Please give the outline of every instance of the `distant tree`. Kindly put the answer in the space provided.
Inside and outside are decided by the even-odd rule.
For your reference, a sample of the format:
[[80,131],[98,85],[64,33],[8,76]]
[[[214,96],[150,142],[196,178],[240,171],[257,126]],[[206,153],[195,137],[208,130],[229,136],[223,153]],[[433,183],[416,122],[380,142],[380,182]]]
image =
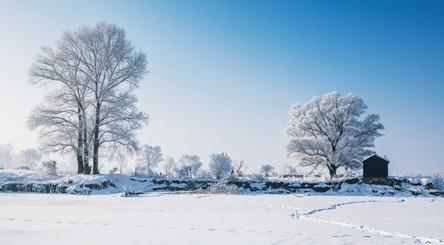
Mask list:
[[271,173],[274,169],[274,167],[273,166],[269,164],[264,164],[266,165],[262,165],[260,169],[260,172],[264,174],[265,177],[269,177]]
[[154,173],[154,169],[157,165],[157,164],[163,160],[163,157],[160,146],[157,146],[143,145],[138,160],[138,165],[136,170],[139,174],[143,173],[148,176],[152,175]]
[[37,150],[33,149],[27,149],[21,151],[18,156],[18,164],[22,167],[24,166],[30,168],[35,168],[40,160],[41,160],[42,156]]
[[288,164],[285,164],[282,168],[280,173],[282,177],[294,177],[298,175],[302,176],[301,175],[303,174],[298,174],[298,172],[295,167],[292,166]]
[[169,157],[162,161],[160,165],[160,166],[162,170],[163,170],[166,177],[172,177],[173,172],[177,165],[174,159],[170,157]]
[[12,168],[29,169],[36,168],[37,164],[41,159],[41,154],[37,150],[33,149],[26,149],[21,151],[17,154],[14,150],[14,147],[10,144],[4,144],[0,146],[0,169],[5,168]]
[[4,145],[0,145],[0,169],[3,169],[11,167],[15,164],[13,164],[14,158],[14,152],[13,154],[14,147],[10,144],[2,144]]
[[179,170],[180,176],[178,177],[195,178],[197,173],[201,167],[202,163],[197,155],[184,155],[180,158],[179,162],[180,164]]
[[209,179],[213,178],[213,177],[212,173],[208,170],[204,169],[201,169],[197,174],[197,178],[204,179]]
[[215,153],[210,155],[209,169],[213,176],[217,179],[221,179],[228,175],[233,169],[232,162],[231,158],[229,157],[227,153]]
[[57,176],[57,165],[56,161],[50,160],[48,161],[46,161],[42,162],[42,165],[43,169],[47,174],[55,176],[56,174]]
[[361,168],[361,159],[373,152],[369,149],[374,146],[374,140],[381,135],[380,130],[384,129],[383,125],[379,122],[379,116],[374,114],[367,115],[364,119],[359,119],[366,111],[367,107],[361,98],[351,95],[341,96],[338,92],[333,92],[320,97],[316,97],[304,104],[298,104],[293,106],[290,113],[290,125],[286,131],[291,139],[287,146],[288,155],[298,158],[302,166],[324,167],[328,169],[331,178],[336,176],[338,168],[342,167],[346,170],[352,170]]
[[234,164],[235,174],[240,177],[243,177],[245,174],[247,167],[247,166],[243,160],[242,160],[238,162],[235,162]]

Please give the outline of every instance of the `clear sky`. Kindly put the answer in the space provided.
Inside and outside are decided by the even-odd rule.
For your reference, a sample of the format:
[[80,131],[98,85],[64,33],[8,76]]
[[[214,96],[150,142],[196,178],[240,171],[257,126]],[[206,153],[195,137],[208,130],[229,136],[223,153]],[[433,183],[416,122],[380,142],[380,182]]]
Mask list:
[[376,141],[376,152],[388,156],[391,161],[391,172],[401,174],[417,172],[431,173],[444,171],[444,146],[444,1],[203,1],[11,1],[0,0],[0,130],[0,143],[12,143],[18,148],[37,147],[36,134],[26,128],[25,121],[32,107],[41,102],[46,89],[34,87],[28,83],[27,71],[42,45],[53,46],[63,31],[69,30],[103,21],[114,23],[123,27],[139,49],[148,54],[150,74],[142,81],[139,92],[139,107],[150,115],[150,124],[138,134],[141,142],[161,146],[165,154],[177,157],[185,153],[199,154],[206,162],[210,153],[225,151],[238,160],[244,159],[253,171],[266,162],[279,165],[290,161],[286,158],[284,129],[289,121],[288,113],[291,105],[334,90],[344,94],[350,92],[364,99],[371,113],[379,113],[385,126],[384,136]]

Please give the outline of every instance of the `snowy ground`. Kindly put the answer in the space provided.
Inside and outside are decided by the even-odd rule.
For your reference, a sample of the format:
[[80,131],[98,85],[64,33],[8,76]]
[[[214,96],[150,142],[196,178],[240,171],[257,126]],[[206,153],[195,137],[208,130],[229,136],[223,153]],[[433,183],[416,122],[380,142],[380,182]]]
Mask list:
[[231,244],[397,244],[444,243],[444,198],[412,198],[347,196],[258,195],[223,195],[151,193],[137,197],[123,198],[116,194],[110,195],[94,195],[90,196],[57,194],[0,194],[0,244],[89,244]]

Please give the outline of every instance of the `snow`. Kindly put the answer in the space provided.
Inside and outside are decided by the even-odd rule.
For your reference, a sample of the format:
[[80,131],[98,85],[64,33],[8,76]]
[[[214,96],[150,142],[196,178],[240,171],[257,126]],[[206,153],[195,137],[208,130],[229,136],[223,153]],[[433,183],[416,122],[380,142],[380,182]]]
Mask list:
[[134,197],[124,198],[117,194],[105,195],[28,194],[16,194],[6,193],[0,194],[0,244],[46,244],[120,244],[287,244],[395,244],[444,243],[444,211],[444,199],[437,198],[342,196],[273,195],[265,194],[256,195],[194,194],[188,193],[182,194],[157,192]]
[[278,179],[269,179],[255,180],[230,178],[221,182],[215,180],[170,178],[160,177],[155,178],[137,177],[113,174],[89,176],[83,175],[68,175],[54,176],[33,171],[18,170],[0,170],[0,192],[29,192],[83,194],[109,194],[120,193],[127,189],[137,193],[144,193],[156,191],[184,191],[220,193],[269,194],[292,194],[297,193],[304,194],[317,195],[368,196],[417,196],[428,197],[439,196],[444,197],[444,179],[434,178],[392,178],[385,180],[365,180],[357,178],[339,179],[333,182]]
[[[222,182],[208,180],[145,178],[111,174],[94,176],[74,175],[53,176],[39,172],[0,170],[0,210],[0,244],[93,244],[295,244],[307,243],[324,244],[393,244],[444,243],[444,200],[443,196],[444,184],[443,179],[423,178],[396,178],[383,181],[368,182],[358,179],[342,179],[332,183],[328,182],[271,180],[229,180]],[[53,194],[17,193],[7,193],[11,191],[40,192]],[[132,197],[123,197],[122,192],[139,194]],[[433,193],[441,193],[436,198]]]

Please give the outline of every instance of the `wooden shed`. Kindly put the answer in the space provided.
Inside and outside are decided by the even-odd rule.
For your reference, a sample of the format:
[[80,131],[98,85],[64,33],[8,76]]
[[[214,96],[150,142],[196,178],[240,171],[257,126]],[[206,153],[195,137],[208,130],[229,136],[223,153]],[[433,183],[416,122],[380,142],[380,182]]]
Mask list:
[[386,159],[381,157],[376,154],[374,154],[369,156],[362,160],[363,166],[363,177],[366,178],[387,178],[388,176],[388,165],[389,161]]

